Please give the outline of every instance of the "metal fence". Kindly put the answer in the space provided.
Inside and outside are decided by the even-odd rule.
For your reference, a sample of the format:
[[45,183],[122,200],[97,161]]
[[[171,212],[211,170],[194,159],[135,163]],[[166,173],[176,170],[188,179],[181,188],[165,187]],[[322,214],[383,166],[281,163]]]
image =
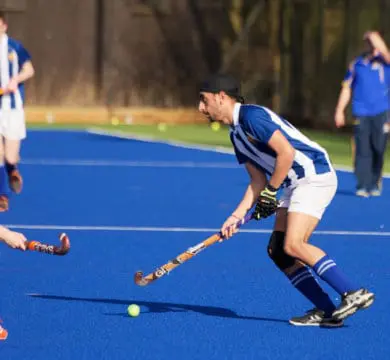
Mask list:
[[37,76],[28,84],[28,104],[35,105],[87,106],[92,105],[176,107],[195,105],[197,100],[196,85],[206,73],[223,70],[231,72],[241,79],[247,101],[261,103],[310,126],[323,126],[331,122],[341,81],[349,61],[362,50],[362,34],[369,29],[379,29],[390,41],[390,0],[84,0],[0,0],[0,8],[9,9],[9,34],[23,42],[32,54]]

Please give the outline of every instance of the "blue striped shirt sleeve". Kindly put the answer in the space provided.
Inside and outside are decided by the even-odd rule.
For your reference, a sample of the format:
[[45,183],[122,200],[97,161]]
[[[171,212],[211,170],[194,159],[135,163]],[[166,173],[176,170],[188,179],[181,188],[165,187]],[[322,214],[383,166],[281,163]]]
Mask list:
[[18,43],[16,47],[15,46],[15,51],[16,51],[18,55],[18,59],[19,67],[21,68],[26,62],[31,60],[31,56],[28,51],[24,48],[22,44]]
[[264,110],[265,109],[257,108],[249,114],[248,120],[246,124],[250,134],[252,134],[256,140],[261,142],[267,144],[276,130],[280,130],[280,126],[273,121],[269,113]]

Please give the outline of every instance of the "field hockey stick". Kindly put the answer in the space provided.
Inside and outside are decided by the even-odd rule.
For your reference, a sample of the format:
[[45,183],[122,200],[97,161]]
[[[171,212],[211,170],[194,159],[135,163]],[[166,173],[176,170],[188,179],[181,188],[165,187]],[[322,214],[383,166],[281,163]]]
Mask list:
[[33,240],[29,241],[26,242],[26,249],[33,251],[44,253],[52,255],[56,255],[61,256],[65,255],[69,252],[70,248],[70,241],[68,236],[64,233],[63,233],[59,235],[59,239],[61,244],[60,246],[52,245],[45,244],[38,241]]
[[[217,242],[223,239],[222,233],[220,232],[211,236],[205,240],[192,247],[191,247],[184,252],[179,255],[174,259],[170,261],[144,277],[142,271],[135,272],[134,279],[135,283],[140,286],[145,286],[158,279],[166,275],[175,268],[189,260],[203,250]],[[252,219],[252,214],[248,213],[245,217],[236,223],[235,225],[237,229]]]

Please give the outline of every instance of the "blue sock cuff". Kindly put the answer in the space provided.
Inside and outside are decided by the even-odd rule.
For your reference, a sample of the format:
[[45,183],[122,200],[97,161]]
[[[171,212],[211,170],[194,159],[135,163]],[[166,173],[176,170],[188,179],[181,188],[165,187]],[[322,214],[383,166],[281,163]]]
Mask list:
[[336,265],[336,263],[327,255],[326,255],[318,261],[313,267],[313,270],[319,275],[321,275],[323,272]]
[[309,269],[305,266],[301,267],[291,274],[287,276],[290,280],[297,276],[299,276],[299,275],[307,272],[308,270]]
[[330,257],[326,255],[317,262],[313,267],[313,269],[318,276],[323,280],[327,282],[334,290],[340,294],[343,294],[350,291],[356,289],[355,285],[345,276],[334,261]]
[[288,276],[288,277],[293,285],[295,286],[299,284],[300,282],[309,278],[312,278],[313,276],[308,267],[305,266],[300,268],[296,271]]

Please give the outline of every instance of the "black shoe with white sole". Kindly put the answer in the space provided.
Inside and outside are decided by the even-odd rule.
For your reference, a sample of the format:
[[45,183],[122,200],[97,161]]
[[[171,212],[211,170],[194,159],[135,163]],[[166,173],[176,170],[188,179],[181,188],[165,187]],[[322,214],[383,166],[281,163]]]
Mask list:
[[325,317],[324,311],[318,309],[314,309],[309,311],[304,315],[300,317],[295,317],[289,320],[289,323],[295,326],[313,326],[334,328],[343,326],[343,320],[338,320],[331,318]]
[[333,318],[339,320],[343,320],[348,317],[352,315],[357,311],[361,309],[365,309],[372,305],[374,301],[375,295],[367,290],[362,288],[358,290],[349,292],[343,295],[342,301],[340,305],[332,314]]

